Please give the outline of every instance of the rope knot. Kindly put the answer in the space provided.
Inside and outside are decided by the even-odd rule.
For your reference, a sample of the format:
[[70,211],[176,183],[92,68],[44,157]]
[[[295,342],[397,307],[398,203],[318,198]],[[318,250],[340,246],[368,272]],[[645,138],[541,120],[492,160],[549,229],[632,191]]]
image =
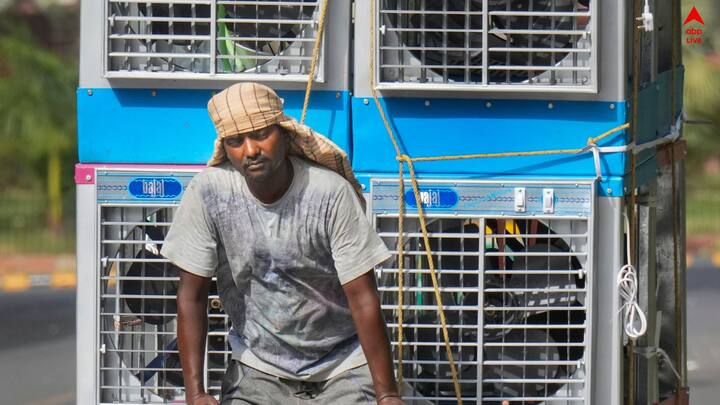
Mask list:
[[401,154],[396,156],[396,160],[400,162],[404,162],[411,163],[412,161],[412,160],[408,155],[404,154]]

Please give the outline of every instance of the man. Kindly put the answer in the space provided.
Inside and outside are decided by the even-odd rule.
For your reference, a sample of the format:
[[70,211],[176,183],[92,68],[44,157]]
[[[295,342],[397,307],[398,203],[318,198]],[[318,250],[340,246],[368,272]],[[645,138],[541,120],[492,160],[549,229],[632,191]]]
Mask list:
[[360,189],[344,153],[328,140],[282,113],[282,100],[268,87],[254,83],[241,83],[230,87],[211,98],[208,109],[218,134],[210,165],[189,183],[162,249],[162,254],[182,269],[178,294],[178,341],[188,404],[195,405],[218,403],[203,390],[204,345],[207,332],[207,298],[211,277],[217,275],[219,295],[233,326],[229,336],[233,357],[223,380],[221,398],[222,404],[287,404],[306,403],[335,404],[376,403],[384,405],[402,404],[393,373],[388,338],[376,290],[373,268],[391,256],[365,217]]

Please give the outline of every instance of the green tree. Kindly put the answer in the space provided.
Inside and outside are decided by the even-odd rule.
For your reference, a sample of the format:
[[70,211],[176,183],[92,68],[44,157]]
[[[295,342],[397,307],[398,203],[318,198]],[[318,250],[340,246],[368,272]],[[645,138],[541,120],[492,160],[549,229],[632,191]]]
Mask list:
[[[26,31],[16,28],[0,37],[0,54],[4,55],[0,63],[0,156],[5,156],[19,163],[30,163],[34,177],[44,183],[47,193],[47,224],[52,231],[60,231],[63,218],[62,192],[63,188],[63,167],[71,166],[74,159],[76,122],[75,104],[76,72],[75,66],[52,52],[33,43]],[[12,178],[4,177],[5,187],[11,186]]]
[[693,173],[701,170],[703,162],[709,158],[717,158],[720,154],[720,64],[711,63],[711,59],[701,52],[686,50],[684,54],[684,62],[686,70],[684,87],[685,97],[685,103],[684,107],[690,119],[696,121],[706,121],[704,125],[689,125],[685,127],[684,135],[688,143],[690,169]]
[[[682,6],[681,23],[693,7],[697,8],[705,22],[703,27],[702,44],[690,45],[681,42],[683,50],[683,62],[685,66],[684,87],[684,108],[691,120],[711,122],[710,124],[685,126],[684,136],[688,143],[688,167],[691,175],[701,174],[703,164],[707,159],[720,157],[720,104],[720,27],[718,23],[720,15],[720,3],[714,0],[682,0]],[[684,29],[680,37],[685,38]]]

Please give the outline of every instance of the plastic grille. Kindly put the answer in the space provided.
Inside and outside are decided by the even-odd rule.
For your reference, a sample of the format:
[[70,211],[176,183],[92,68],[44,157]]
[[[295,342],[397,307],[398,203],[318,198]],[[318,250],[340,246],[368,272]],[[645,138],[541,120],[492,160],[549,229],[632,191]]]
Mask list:
[[[103,205],[100,209],[101,220],[99,232],[100,238],[99,333],[100,351],[99,368],[100,403],[164,403],[184,400],[183,380],[176,339],[176,295],[180,270],[158,254],[172,219],[175,205],[124,205]],[[231,323],[222,311],[214,281],[208,302],[209,318],[205,380],[210,393],[219,395],[222,377],[232,353],[225,339]]]
[[[264,80],[306,81],[309,70],[321,0],[272,1],[222,0],[105,0],[107,13],[106,74],[110,77],[151,77],[219,79],[238,78],[261,75]],[[318,80],[322,80],[322,68],[319,68]]]
[[[439,281],[452,350],[457,367],[464,403],[498,404],[506,400],[512,403],[563,404],[587,404],[588,374],[585,361],[590,357],[588,336],[590,326],[588,260],[590,241],[587,219],[535,219],[504,217],[454,217],[429,215],[428,222],[430,244]],[[404,230],[403,347],[403,376],[414,389],[405,399],[425,399],[437,404],[454,403],[455,395],[419,224],[415,217],[406,217]],[[393,343],[393,357],[397,359],[397,333],[398,274],[397,257],[398,217],[392,213],[374,216],[378,232],[394,254],[394,260],[377,270],[382,305]]]
[[594,22],[593,17],[594,3],[589,0],[378,0],[378,64],[379,86],[406,88],[458,88],[479,89],[483,88],[529,90],[556,88],[586,90],[595,88]]

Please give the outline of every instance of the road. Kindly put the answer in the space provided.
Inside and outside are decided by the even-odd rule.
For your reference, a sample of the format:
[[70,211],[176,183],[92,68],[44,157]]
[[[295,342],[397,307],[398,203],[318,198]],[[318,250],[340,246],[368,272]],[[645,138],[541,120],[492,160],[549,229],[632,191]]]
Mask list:
[[75,295],[72,289],[63,290],[37,289],[19,293],[6,293],[0,294],[0,358],[0,404],[50,405],[75,404]]
[[720,403],[720,338],[720,269],[714,267],[708,263],[698,263],[688,273],[688,374],[691,392],[690,396],[692,405],[714,405]]
[[[2,327],[0,335],[0,403],[38,405],[74,404],[75,400],[75,299],[73,290],[60,290],[42,289],[18,293],[0,294],[0,323]],[[712,267],[709,263],[696,263],[688,275],[688,328],[689,332],[688,361],[691,392],[691,405],[715,405],[720,394],[720,269]]]

